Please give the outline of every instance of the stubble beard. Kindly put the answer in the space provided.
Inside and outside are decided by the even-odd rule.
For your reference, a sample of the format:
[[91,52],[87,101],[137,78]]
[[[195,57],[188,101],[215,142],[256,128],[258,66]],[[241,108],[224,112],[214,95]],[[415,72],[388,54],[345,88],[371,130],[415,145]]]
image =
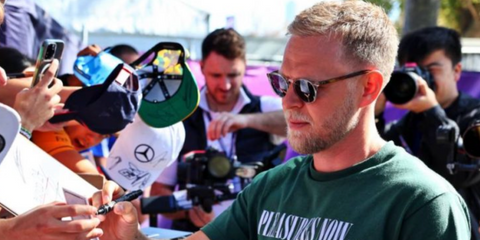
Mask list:
[[[324,118],[324,121],[320,129],[316,128],[313,128],[308,131],[293,131],[287,127],[287,137],[290,145],[295,151],[301,154],[313,154],[327,149],[347,136],[358,124],[358,116],[355,116],[353,98],[346,98],[344,103],[339,110],[332,115]],[[287,114],[295,119],[311,122],[307,117],[301,115],[297,112],[289,111]]]

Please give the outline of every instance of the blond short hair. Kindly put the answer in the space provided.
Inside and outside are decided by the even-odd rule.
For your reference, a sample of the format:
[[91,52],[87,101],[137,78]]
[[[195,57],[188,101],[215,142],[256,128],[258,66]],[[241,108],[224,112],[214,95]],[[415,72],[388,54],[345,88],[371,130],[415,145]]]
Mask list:
[[382,73],[386,80],[384,84],[388,81],[393,70],[399,41],[398,34],[394,26],[382,8],[366,2],[360,1],[348,1],[344,2],[321,2],[301,12],[288,27],[288,32],[293,35],[304,36],[339,36],[342,40],[343,49],[342,56],[350,63],[364,65],[370,65],[375,67]]

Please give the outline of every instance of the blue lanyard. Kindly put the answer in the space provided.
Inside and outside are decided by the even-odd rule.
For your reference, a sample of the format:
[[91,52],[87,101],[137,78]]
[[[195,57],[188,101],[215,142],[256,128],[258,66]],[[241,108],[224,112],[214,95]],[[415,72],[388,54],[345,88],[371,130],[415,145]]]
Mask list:
[[[235,148],[234,148],[236,137],[236,132],[233,132],[232,135],[232,137],[230,149],[229,153],[231,153],[227,156],[231,161],[233,155],[234,156],[235,156],[234,152]],[[227,149],[223,141],[222,142],[222,138],[219,138],[217,141],[219,142],[220,146],[226,155],[228,153],[227,150]],[[210,112],[206,111],[205,112],[207,117],[210,123],[212,120],[212,118]]]

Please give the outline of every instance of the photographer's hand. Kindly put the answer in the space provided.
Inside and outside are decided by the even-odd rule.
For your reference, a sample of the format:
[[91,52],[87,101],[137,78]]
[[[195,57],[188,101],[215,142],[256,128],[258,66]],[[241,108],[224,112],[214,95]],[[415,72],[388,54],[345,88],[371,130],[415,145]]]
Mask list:
[[188,210],[188,216],[190,220],[195,226],[200,228],[204,226],[210,222],[214,219],[215,215],[213,211],[209,213],[207,213],[201,209],[202,208],[198,206],[194,206],[192,209]]
[[227,133],[239,130],[248,127],[249,115],[245,114],[235,114],[227,112],[223,112],[218,115],[218,117],[212,120],[209,125],[207,131],[207,138],[211,140],[216,140],[220,138],[225,136]]
[[418,88],[417,95],[410,101],[404,104],[399,105],[395,104],[393,105],[396,107],[400,109],[405,109],[411,111],[415,113],[420,113],[432,108],[433,107],[439,104],[436,98],[435,92],[431,89],[428,87],[427,82],[423,79],[419,77],[415,80],[417,80]]

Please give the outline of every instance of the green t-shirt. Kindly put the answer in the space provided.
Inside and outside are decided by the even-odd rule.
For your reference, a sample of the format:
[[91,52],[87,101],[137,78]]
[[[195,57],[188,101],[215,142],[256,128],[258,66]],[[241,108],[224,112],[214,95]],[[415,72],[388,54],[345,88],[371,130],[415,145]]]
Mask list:
[[347,169],[330,173],[321,173],[314,170],[312,156],[294,158],[285,164],[265,172],[255,178],[253,182],[240,193],[232,206],[202,230],[211,240],[253,239],[324,240],[385,240],[389,239],[422,240],[433,239],[470,240],[470,228],[468,211],[464,202],[449,183],[425,166],[421,161],[407,153],[389,141],[380,151],[370,158]]

